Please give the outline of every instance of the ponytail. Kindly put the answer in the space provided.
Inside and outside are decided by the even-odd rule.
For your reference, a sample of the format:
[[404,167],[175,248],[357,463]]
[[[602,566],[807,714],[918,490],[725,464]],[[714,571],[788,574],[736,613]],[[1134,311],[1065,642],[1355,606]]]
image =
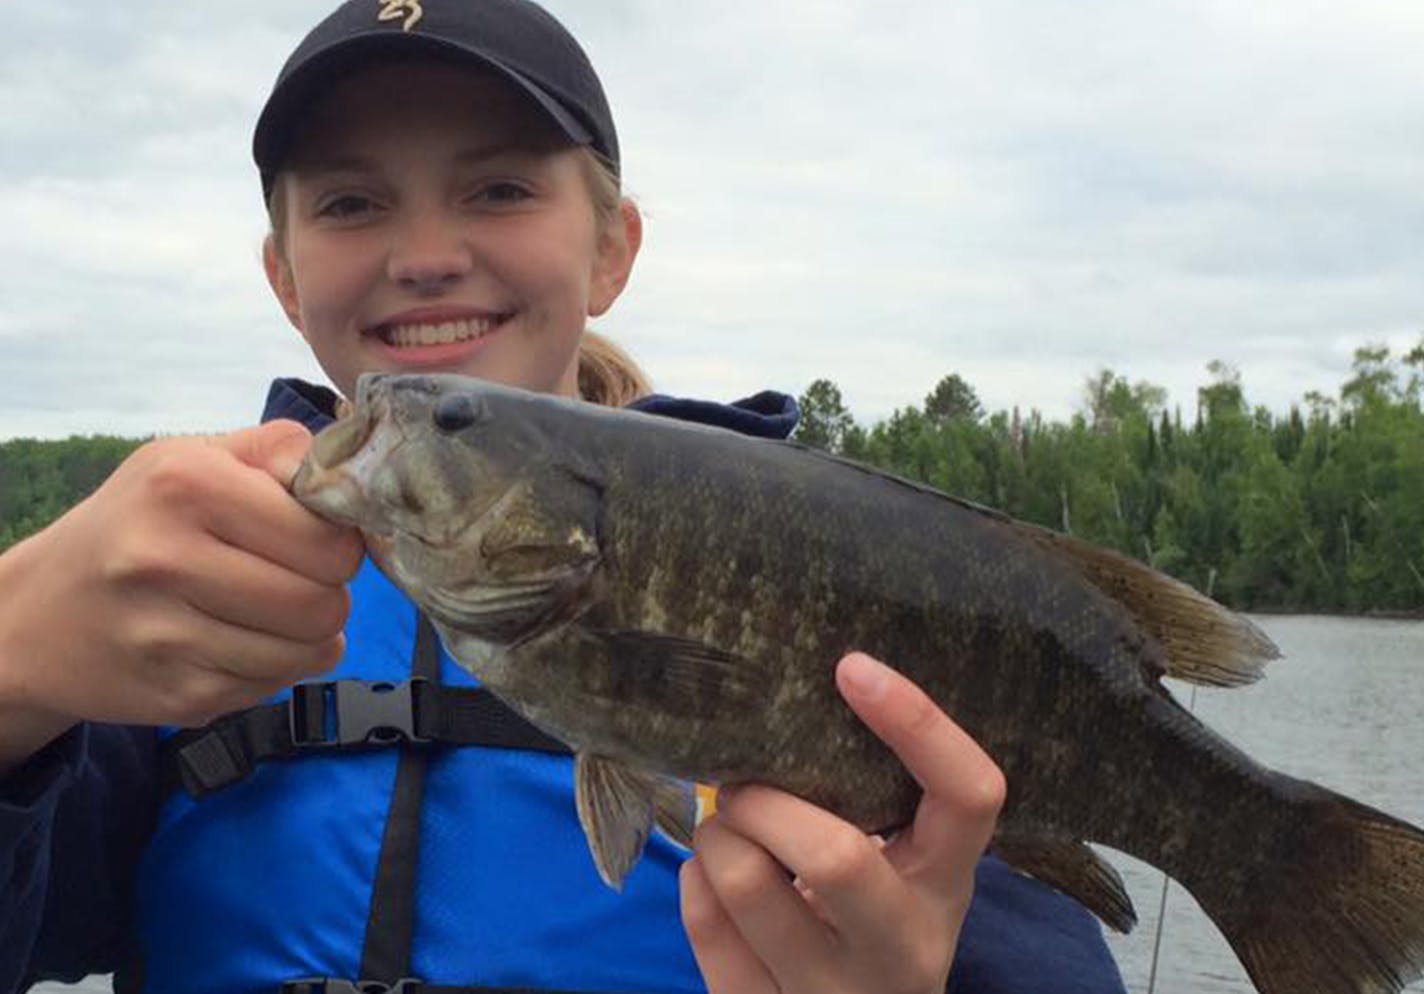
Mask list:
[[603,335],[586,329],[579,349],[578,360],[578,388],[581,399],[606,406],[621,407],[638,398],[652,393],[652,387],[646,375],[626,352]]
[[[606,406],[621,407],[638,398],[653,393],[650,381],[637,364],[624,350],[599,333],[585,330],[578,353],[578,388],[581,399]],[[592,203],[599,237],[604,237],[617,230],[623,203],[619,174],[611,163],[587,147],[583,147],[580,161]]]

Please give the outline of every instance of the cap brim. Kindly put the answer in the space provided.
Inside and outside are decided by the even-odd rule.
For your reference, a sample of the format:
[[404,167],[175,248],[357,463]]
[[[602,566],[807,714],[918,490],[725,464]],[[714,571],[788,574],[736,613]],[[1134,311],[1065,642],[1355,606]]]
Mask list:
[[428,36],[382,32],[344,39],[309,55],[295,71],[279,81],[258,120],[253,137],[253,156],[262,177],[264,195],[270,195],[272,180],[289,150],[298,118],[321,91],[339,79],[349,69],[378,57],[425,54],[483,66],[511,82],[534,101],[575,145],[593,145],[594,136],[550,94],[518,72],[481,50]]

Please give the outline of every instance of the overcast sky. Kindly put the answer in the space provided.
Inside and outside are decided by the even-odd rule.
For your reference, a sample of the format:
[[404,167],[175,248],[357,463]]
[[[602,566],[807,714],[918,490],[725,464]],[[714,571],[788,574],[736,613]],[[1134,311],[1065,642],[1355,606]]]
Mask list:
[[[992,410],[1018,404],[1063,418],[1079,406],[1083,380],[1101,367],[1161,384],[1189,411],[1212,358],[1239,367],[1249,400],[1283,411],[1309,389],[1338,390],[1356,346],[1382,340],[1404,349],[1424,332],[1424,7],[1415,0],[1077,0],[551,0],[549,6],[580,37],[603,76],[620,127],[627,185],[647,215],[647,242],[630,290],[600,327],[632,350],[664,391],[727,400],[770,385],[797,394],[816,377],[833,378],[863,422],[921,400],[943,374],[959,372]],[[269,297],[259,266],[264,217],[248,151],[251,126],[281,61],[330,5],[326,0],[246,0],[238,4],[49,0],[8,4],[0,40],[0,339],[0,436],[219,430],[253,421],[272,375],[321,375]]]

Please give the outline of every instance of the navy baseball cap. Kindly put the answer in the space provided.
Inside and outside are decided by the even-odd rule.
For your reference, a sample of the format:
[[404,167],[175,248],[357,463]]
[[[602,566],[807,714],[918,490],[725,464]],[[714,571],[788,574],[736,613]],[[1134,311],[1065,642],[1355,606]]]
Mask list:
[[586,54],[573,37],[552,15],[530,0],[347,0],[308,34],[283,67],[257,123],[253,141],[253,154],[261,176],[264,199],[270,199],[274,179],[289,151],[303,111],[322,90],[375,57],[425,54],[477,64],[496,72],[524,91],[575,144],[588,146],[619,170],[619,148],[611,113],[600,82]]

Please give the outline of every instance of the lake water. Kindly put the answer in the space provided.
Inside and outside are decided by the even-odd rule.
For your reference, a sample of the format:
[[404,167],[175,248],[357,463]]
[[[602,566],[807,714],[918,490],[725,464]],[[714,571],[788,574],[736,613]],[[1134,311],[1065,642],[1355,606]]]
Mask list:
[[[1263,617],[1255,619],[1280,647],[1285,657],[1269,666],[1267,678],[1251,687],[1228,690],[1198,689],[1193,707],[1198,716],[1264,763],[1295,776],[1310,779],[1411,822],[1424,826],[1424,665],[1424,623],[1315,617]],[[1154,991],[1163,994],[1253,994],[1253,989],[1227,944],[1181,887],[1169,886]],[[1123,855],[1107,854],[1121,870],[1138,911],[1139,925],[1132,935],[1109,939],[1130,993],[1148,993],[1162,884],[1162,874]],[[108,994],[108,982],[96,979],[74,987],[40,985],[36,992]],[[1174,683],[1173,690],[1185,704],[1191,699],[1191,688]],[[1424,992],[1422,983],[1409,987],[1410,992]]]

